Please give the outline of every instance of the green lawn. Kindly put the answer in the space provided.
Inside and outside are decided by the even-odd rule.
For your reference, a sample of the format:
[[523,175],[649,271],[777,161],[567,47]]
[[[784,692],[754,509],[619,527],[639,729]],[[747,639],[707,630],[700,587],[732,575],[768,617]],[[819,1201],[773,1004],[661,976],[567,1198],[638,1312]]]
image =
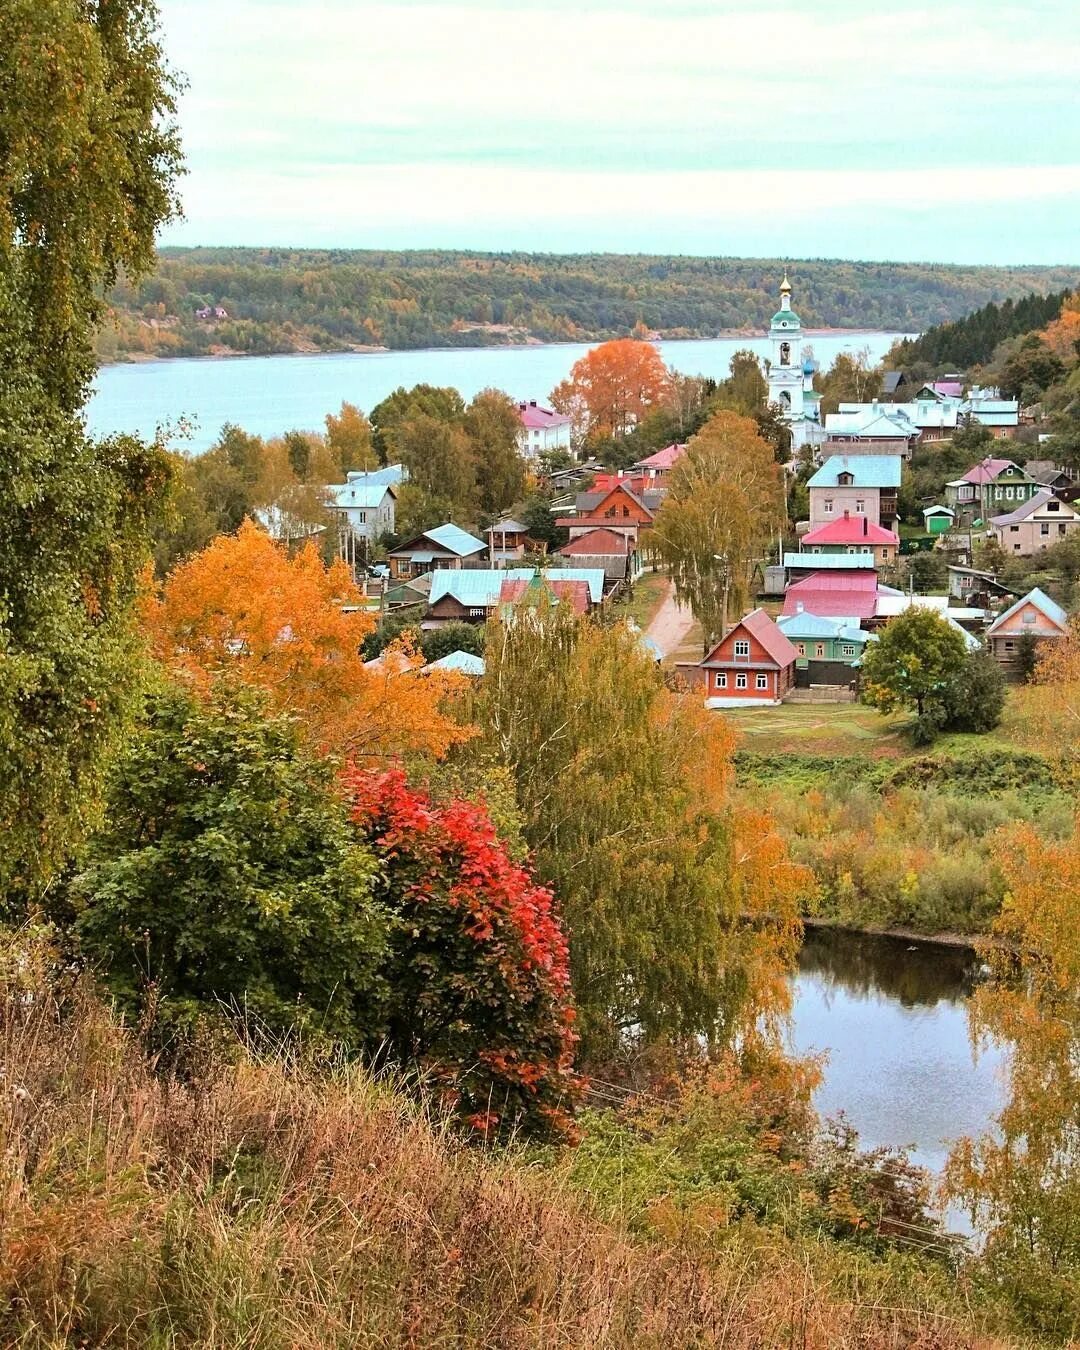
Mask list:
[[615,611],[616,616],[626,619],[632,619],[642,631],[646,630],[660,608],[668,591],[669,581],[666,575],[662,573],[647,572],[634,586],[632,599],[620,602]]

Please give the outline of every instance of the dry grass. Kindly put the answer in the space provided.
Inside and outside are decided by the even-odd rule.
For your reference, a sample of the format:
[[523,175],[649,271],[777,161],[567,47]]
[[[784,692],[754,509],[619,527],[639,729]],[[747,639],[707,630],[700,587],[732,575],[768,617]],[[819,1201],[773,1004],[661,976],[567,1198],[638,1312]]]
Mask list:
[[708,1263],[680,1245],[647,1245],[593,1216],[551,1171],[461,1147],[406,1103],[353,1070],[304,1071],[285,1057],[208,1056],[205,1069],[184,1081],[156,1072],[89,989],[75,983],[61,996],[19,947],[0,949],[3,1077],[0,1081],[0,1343],[6,1346],[307,1347],[403,1346],[552,1347],[896,1347],[944,1350],[977,1343],[957,1322],[838,1297],[806,1265],[774,1252],[744,1249]]

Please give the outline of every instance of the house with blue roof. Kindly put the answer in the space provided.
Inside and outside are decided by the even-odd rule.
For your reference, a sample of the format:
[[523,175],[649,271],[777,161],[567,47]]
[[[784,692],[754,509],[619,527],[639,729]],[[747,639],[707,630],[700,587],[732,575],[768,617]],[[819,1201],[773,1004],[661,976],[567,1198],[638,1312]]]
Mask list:
[[417,535],[386,553],[392,580],[405,580],[439,568],[456,569],[483,564],[489,544],[451,523],[447,523]]
[[986,631],[985,642],[990,653],[1002,666],[1005,673],[1019,675],[1024,648],[1031,643],[1022,641],[1025,636],[1039,645],[1060,640],[1068,635],[1069,621],[1066,611],[1039,588],[1035,588],[999,614]]
[[781,616],[776,621],[777,625],[794,646],[797,653],[796,669],[813,669],[814,663],[839,663],[854,670],[858,667],[867,644],[877,636],[863,631],[856,617],[819,616],[800,610],[795,613]]
[[846,512],[852,518],[865,517],[871,524],[893,529],[898,513],[898,491],[900,487],[903,461],[899,455],[835,455],[828,458],[808,482],[811,530],[843,518]]
[[428,606],[420,627],[430,630],[451,622],[483,623],[499,610],[500,605],[515,604],[537,599],[541,589],[553,600],[571,599],[577,612],[590,613],[602,606],[604,599],[605,573],[603,568],[554,567],[543,569],[529,567],[448,569],[440,567],[433,572]]
[[332,484],[326,486],[326,505],[338,522],[342,555],[351,559],[353,555],[352,541],[364,541],[368,547],[383,535],[394,532],[396,500],[401,480],[399,466],[393,466],[398,472],[396,478],[390,469],[368,472],[349,472],[343,484]]

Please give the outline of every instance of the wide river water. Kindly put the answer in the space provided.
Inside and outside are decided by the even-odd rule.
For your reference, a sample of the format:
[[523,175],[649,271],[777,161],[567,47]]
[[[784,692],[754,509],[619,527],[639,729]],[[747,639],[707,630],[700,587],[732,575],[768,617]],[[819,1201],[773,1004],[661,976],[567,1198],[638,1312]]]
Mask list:
[[[969,1038],[965,1001],[979,979],[980,963],[971,949],[823,929],[807,929],[795,976],[790,1047],[800,1054],[825,1052],[827,1059],[814,1102],[823,1117],[842,1113],[859,1132],[861,1147],[908,1146],[912,1160],[940,1174],[953,1141],[985,1132],[1003,1102],[1003,1051],[992,1044],[975,1055]],[[950,1211],[951,1226],[965,1228],[962,1216]]]
[[[278,435],[290,429],[322,429],[324,416],[347,401],[367,411],[397,387],[423,383],[456,387],[467,400],[486,387],[500,388],[516,399],[545,401],[589,344],[556,344],[505,348],[444,349],[375,353],[165,360],[108,366],[100,369],[88,411],[88,426],[96,436],[129,431],[151,438],[159,426],[187,427],[187,437],[169,437],[176,446],[196,453],[212,446],[225,422],[235,423],[254,435]],[[669,341],[658,344],[666,363],[680,373],[726,378],[732,353],[747,348],[764,358],[769,352],[768,338]],[[898,335],[880,332],[836,332],[803,334],[819,362],[827,367],[839,352],[867,350],[871,361],[880,360]]]

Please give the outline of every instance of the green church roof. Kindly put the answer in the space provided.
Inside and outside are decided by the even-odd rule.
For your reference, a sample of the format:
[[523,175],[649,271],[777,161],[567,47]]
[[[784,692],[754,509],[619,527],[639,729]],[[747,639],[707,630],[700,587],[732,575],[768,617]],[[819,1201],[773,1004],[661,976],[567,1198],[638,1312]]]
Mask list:
[[773,326],[784,323],[792,322],[794,326],[799,326],[801,322],[798,315],[792,310],[779,310],[774,315],[771,322]]

